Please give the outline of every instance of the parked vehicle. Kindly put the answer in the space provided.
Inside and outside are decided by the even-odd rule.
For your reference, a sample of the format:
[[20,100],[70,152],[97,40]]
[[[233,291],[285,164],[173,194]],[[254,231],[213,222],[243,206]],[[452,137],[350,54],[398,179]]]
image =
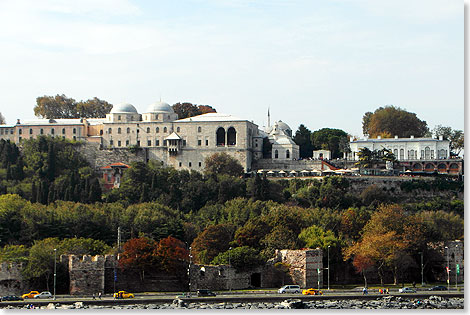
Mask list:
[[204,289],[200,289],[198,290],[197,291],[197,295],[198,297],[209,296],[216,296],[216,294],[210,290]]
[[300,286],[298,285],[286,285],[282,287],[278,290],[278,293],[284,294],[285,293],[300,293],[301,291]]
[[302,292],[303,295],[323,295],[322,291],[317,289],[311,288],[304,290]]
[[435,286],[429,289],[429,291],[445,291],[449,289],[445,286],[439,285],[440,286]]
[[412,289],[414,288],[405,287],[404,288],[400,288],[399,291],[399,293],[416,293],[416,290]]
[[51,293],[48,291],[44,291],[34,296],[35,299],[44,298],[51,298],[53,297]]
[[36,295],[40,293],[37,291],[29,291],[31,292],[22,295],[22,297],[23,299],[34,298],[35,294]]
[[117,299],[122,298],[120,299],[129,298],[133,298],[135,297],[134,294],[130,293],[126,291],[120,291],[116,293],[113,294],[114,298],[119,298]]
[[1,301],[22,301],[23,299],[24,298],[14,295],[7,295],[9,296],[5,296],[1,297]]

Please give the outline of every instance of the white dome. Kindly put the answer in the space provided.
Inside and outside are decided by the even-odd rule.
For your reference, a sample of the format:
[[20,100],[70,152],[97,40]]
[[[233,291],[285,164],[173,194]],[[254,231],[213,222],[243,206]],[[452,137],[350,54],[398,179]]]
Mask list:
[[146,113],[174,113],[174,111],[172,107],[167,103],[160,101],[159,101],[148,106]]
[[136,114],[137,112],[136,108],[131,104],[127,103],[120,103],[122,104],[114,105],[110,113],[131,113]]

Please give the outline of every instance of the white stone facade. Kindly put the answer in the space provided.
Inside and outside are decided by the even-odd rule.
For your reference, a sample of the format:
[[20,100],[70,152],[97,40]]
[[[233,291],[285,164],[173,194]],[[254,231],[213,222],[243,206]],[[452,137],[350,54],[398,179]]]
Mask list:
[[387,138],[383,139],[379,137],[375,139],[369,139],[355,140],[351,139],[350,144],[351,152],[346,155],[347,160],[358,160],[359,158],[357,154],[361,148],[367,148],[372,151],[377,150],[387,149],[392,151],[398,161],[423,160],[437,160],[450,158],[450,144],[449,140],[426,138],[415,138],[412,136],[409,138]]

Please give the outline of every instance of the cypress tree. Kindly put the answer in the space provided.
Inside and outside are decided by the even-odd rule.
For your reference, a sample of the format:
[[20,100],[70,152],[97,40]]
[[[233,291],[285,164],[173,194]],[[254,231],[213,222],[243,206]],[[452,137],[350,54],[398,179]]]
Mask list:
[[143,203],[148,201],[148,188],[147,184],[143,183],[145,184],[142,184],[142,190],[140,198],[140,203]]
[[15,176],[17,180],[23,180],[24,178],[24,162],[22,157],[20,155],[19,158],[17,160]]
[[13,178],[12,170],[11,168],[11,164],[8,162],[6,169],[6,180],[12,180]]
[[266,174],[264,174],[263,179],[261,184],[260,195],[260,199],[263,200],[269,200],[269,182],[266,176]]
[[54,145],[52,141],[51,141],[48,146],[47,163],[48,166],[47,171],[47,178],[50,180],[48,181],[53,181],[55,177],[56,169],[55,156]]
[[97,178],[93,179],[91,184],[90,187],[89,198],[89,202],[93,203],[99,201],[101,201],[102,192],[101,187],[98,180],[96,179]]
[[31,203],[36,203],[37,201],[37,190],[36,186],[35,181],[32,182],[31,193]]

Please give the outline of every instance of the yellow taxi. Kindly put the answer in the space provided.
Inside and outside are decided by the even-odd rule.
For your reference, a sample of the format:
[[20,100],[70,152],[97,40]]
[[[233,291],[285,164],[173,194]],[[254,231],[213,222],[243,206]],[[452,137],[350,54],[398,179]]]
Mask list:
[[322,291],[321,291],[317,289],[309,288],[310,289],[303,290],[302,293],[304,295],[323,295]]
[[33,298],[40,293],[37,291],[29,291],[31,292],[22,295],[23,300],[24,299]]
[[117,299],[121,298],[123,299],[126,298],[133,298],[135,297],[134,294],[130,293],[126,291],[120,291],[116,293],[113,294],[114,298],[119,298]]

